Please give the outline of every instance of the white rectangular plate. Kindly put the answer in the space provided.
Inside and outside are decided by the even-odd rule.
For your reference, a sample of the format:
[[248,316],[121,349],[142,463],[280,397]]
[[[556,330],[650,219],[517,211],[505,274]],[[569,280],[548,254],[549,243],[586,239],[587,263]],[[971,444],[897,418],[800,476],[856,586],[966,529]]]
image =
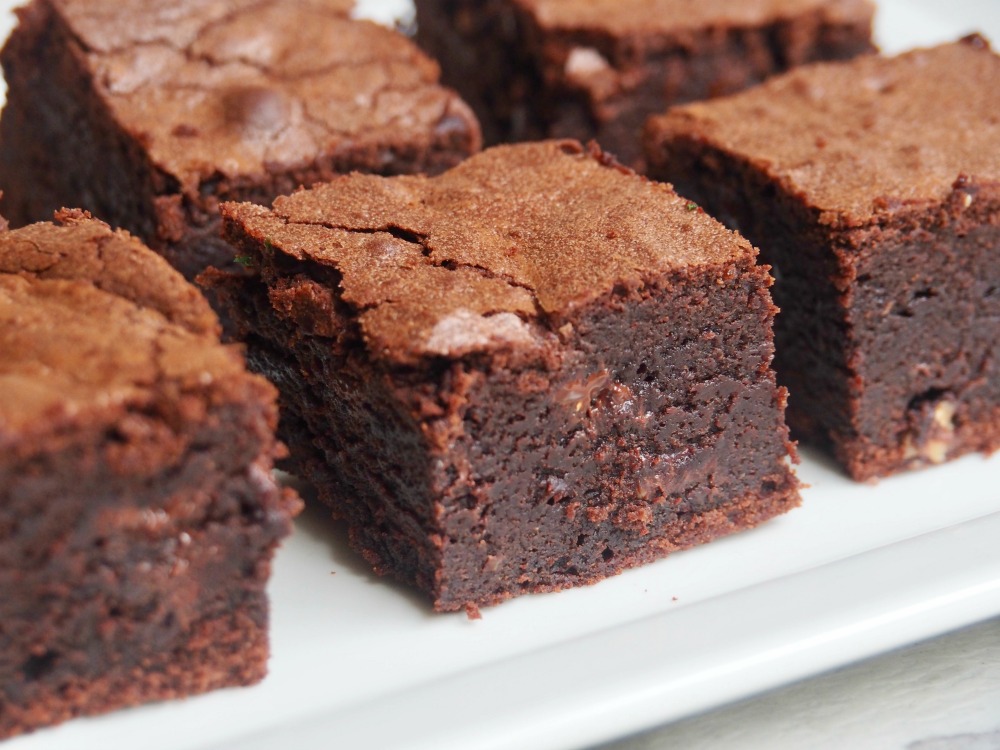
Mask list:
[[[1000,613],[1000,458],[968,457],[955,463],[869,485],[851,483],[819,456],[807,452],[798,473],[807,484],[803,507],[760,528],[698,548],[584,589],[521,598],[484,611],[483,620],[433,614],[418,595],[371,575],[320,511],[308,511],[278,556],[272,585],[273,623],[270,675],[261,685],[75,721],[7,742],[4,750],[95,748],[106,750],[269,750],[276,747],[466,750],[580,747],[649,727]],[[877,35],[887,52],[948,40],[977,28],[1000,42],[1000,9],[994,0],[956,0],[944,11],[936,0],[882,0]],[[367,2],[383,15],[404,4]]]

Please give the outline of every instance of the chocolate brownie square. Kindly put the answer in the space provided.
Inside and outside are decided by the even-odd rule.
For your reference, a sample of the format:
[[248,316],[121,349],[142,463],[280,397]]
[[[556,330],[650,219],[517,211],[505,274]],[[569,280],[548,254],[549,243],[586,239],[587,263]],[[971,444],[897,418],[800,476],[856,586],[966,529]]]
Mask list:
[[890,58],[874,57],[806,68],[729,99],[680,107],[650,122],[647,141],[652,173],[673,181],[678,190],[747,235],[778,274],[777,372],[790,391],[789,421],[798,436],[829,448],[852,476],[861,480],[942,461],[973,451],[990,452],[1000,448],[1000,92],[1000,60],[980,37]]
[[18,12],[19,24],[0,55],[8,85],[8,102],[0,122],[0,187],[7,192],[1,209],[14,226],[45,219],[61,206],[80,206],[112,224],[132,231],[191,279],[208,265],[226,265],[232,257],[219,235],[218,203],[223,200],[269,201],[278,195],[352,169],[388,174],[443,170],[480,148],[479,126],[468,107],[451,91],[438,85],[439,68],[404,36],[372,23],[348,19],[349,1],[331,0],[285,3],[274,0],[181,1],[137,0],[35,0]]
[[273,435],[277,420],[274,388],[246,370],[240,351],[219,344],[217,320],[200,294],[163,260],[133,238],[75,212],[63,212],[60,224],[42,223],[0,234],[0,545],[0,738],[79,716],[261,680],[266,671],[268,607],[264,589],[276,543],[287,534],[299,500],[276,485],[270,470],[279,448]]
[[347,525],[351,542],[379,573],[388,573],[427,592],[437,610],[475,609],[520,594],[586,584],[689,546],[760,523],[800,502],[783,415],[785,395],[771,372],[773,312],[767,271],[756,264],[754,248],[660,184],[652,183],[573,141],[495,147],[434,178],[352,175],[275,201],[273,210],[247,203],[223,205],[224,230],[252,270],[250,275],[226,281],[225,297],[245,331],[251,364],[274,380],[282,394],[282,429],[297,470]]
[[673,104],[736,92],[777,73],[810,61],[848,58],[873,50],[871,41],[872,3],[867,0],[771,0],[764,2],[725,0],[416,0],[419,41],[442,63],[445,81],[456,87],[479,114],[488,142],[529,140],[546,137],[596,138],[603,147],[631,166],[642,166],[641,130],[646,117]]

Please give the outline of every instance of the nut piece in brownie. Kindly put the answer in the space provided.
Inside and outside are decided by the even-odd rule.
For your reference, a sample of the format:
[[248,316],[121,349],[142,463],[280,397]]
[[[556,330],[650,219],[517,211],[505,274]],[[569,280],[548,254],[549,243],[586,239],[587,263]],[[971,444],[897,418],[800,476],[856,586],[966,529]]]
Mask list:
[[275,545],[287,534],[299,500],[277,487],[270,472],[275,455],[276,393],[261,377],[247,373],[240,352],[218,342],[218,322],[201,295],[164,261],[133,238],[75,212],[63,212],[59,226],[48,222],[0,234],[0,592],[0,738],[83,715],[260,680],[266,670],[268,609],[264,590]]
[[590,582],[765,520],[799,503],[783,412],[785,395],[771,372],[773,312],[767,271],[756,264],[755,248],[672,193],[572,141],[496,147],[435,178],[352,175],[275,201],[273,210],[247,203],[223,205],[224,231],[251,265],[252,275],[231,280],[224,294],[244,328],[251,364],[279,384],[284,435],[297,470],[348,525],[351,542],[379,573],[388,573],[427,592],[438,610],[475,609],[522,593],[558,589]]
[[18,13],[20,22],[0,56],[8,86],[8,102],[0,123],[0,187],[7,192],[1,209],[14,226],[45,219],[61,206],[81,206],[105,221],[132,231],[191,279],[208,265],[226,266],[233,258],[219,236],[219,200],[269,201],[278,195],[350,170],[392,174],[446,169],[480,147],[479,127],[470,109],[451,91],[438,85],[439,68],[404,36],[366,21],[350,20],[348,0],[314,0],[290,3],[273,0],[179,0],[34,0]]
[[829,448],[852,476],[862,480],[941,461],[972,451],[990,452],[1000,448],[1000,94],[1000,60],[979,37],[969,37],[961,42],[887,58],[870,57],[852,62],[808,67],[733,98],[677,108],[649,123],[647,142],[651,170],[751,239],[779,274],[774,296],[782,311],[776,326],[778,375],[790,390],[789,421],[796,435]]
[[480,116],[488,142],[528,140],[544,137],[596,138],[603,147],[631,166],[642,166],[641,130],[646,117],[673,104],[735,92],[796,65],[817,60],[843,59],[871,51],[872,3],[867,0],[700,0],[416,0],[419,40],[443,65],[445,81],[459,90]]

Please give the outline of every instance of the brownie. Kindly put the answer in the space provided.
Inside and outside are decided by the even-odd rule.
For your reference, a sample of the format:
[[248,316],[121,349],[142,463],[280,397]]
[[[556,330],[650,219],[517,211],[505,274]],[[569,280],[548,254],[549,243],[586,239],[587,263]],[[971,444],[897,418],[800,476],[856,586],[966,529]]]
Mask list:
[[277,486],[270,471],[276,454],[276,393],[264,379],[247,372],[240,351],[218,343],[218,322],[201,295],[162,259],[131,237],[77,212],[62,212],[59,224],[41,223],[0,234],[0,532],[0,739],[77,716],[261,680],[266,671],[268,607],[264,589],[276,543],[287,534],[299,500]]
[[479,148],[479,128],[472,112],[453,92],[438,85],[439,67],[400,33],[348,17],[349,0],[229,0],[164,2],[150,0],[35,0],[18,12],[19,24],[0,55],[9,89],[7,107],[0,122],[0,187],[7,192],[1,208],[13,226],[49,218],[60,206],[82,206],[113,225],[131,230],[191,279],[207,265],[224,265],[232,259],[219,234],[218,203],[222,200],[269,201],[278,195],[352,169],[388,174],[444,170]]
[[867,0],[769,0],[765,2],[709,0],[693,4],[690,0],[416,0],[419,41],[442,62],[445,81],[457,88],[478,113],[488,142],[528,140],[545,137],[596,138],[603,147],[631,166],[642,167],[641,129],[646,117],[673,104],[735,92],[796,65],[817,60],[843,59],[874,50],[870,41],[873,4]]
[[275,201],[273,210],[247,203],[223,205],[224,231],[252,271],[247,277],[225,280],[224,296],[243,328],[251,363],[281,390],[283,438],[290,444],[294,470],[317,487],[318,495],[348,527],[350,542],[375,568],[427,592],[437,610],[476,609],[517,595],[584,584],[763,521],[800,502],[783,415],[785,392],[776,386],[772,369],[772,305],[767,271],[755,264],[755,248],[670,191],[569,140],[494,147],[438,177],[352,175]]
[[650,121],[647,144],[652,173],[674,181],[680,191],[757,243],[778,277],[777,372],[790,391],[789,421],[794,433],[831,451],[853,478],[866,479],[939,462],[973,451],[990,452],[1000,448],[1000,93],[1000,60],[979,36],[886,59],[877,57],[805,68],[733,98],[680,107]]

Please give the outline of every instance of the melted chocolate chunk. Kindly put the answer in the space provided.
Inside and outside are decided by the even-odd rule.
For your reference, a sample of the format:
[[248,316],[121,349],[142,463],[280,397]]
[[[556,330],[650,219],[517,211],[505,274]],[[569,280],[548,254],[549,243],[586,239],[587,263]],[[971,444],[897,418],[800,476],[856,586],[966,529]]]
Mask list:
[[258,86],[240,86],[225,91],[220,95],[224,116],[227,122],[236,127],[267,134],[273,134],[288,126],[291,120],[291,104],[286,95],[279,90]]

